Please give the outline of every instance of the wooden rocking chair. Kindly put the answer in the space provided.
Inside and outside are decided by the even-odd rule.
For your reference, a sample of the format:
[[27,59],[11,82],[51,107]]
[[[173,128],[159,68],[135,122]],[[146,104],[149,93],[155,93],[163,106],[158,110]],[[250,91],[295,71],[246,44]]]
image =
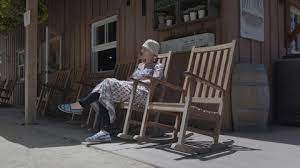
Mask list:
[[3,81],[1,78],[0,84],[0,88],[5,88],[5,85],[7,81],[7,79],[3,79]]
[[[148,98],[148,102],[153,100],[153,98],[159,99],[163,99],[165,95],[165,89],[162,89],[160,93],[155,92],[155,91],[159,84],[155,81],[151,81],[149,85],[139,80],[134,79],[130,79],[134,81],[133,86],[133,88],[132,93],[130,98],[130,102],[124,102],[121,106],[121,108],[126,109],[127,109],[127,111],[124,125],[122,133],[118,134],[118,137],[125,139],[130,139],[134,138],[132,136],[128,135],[130,124],[135,125],[142,125],[142,122],[134,120],[131,118],[133,109],[135,111],[144,111],[144,107],[141,108],[133,106],[133,102],[138,85],[142,85],[148,88],[149,88]],[[172,53],[170,50],[170,52],[163,54],[159,54],[157,58],[157,62],[160,63],[164,64],[164,79],[168,78],[169,67]],[[155,117],[156,122],[159,118],[159,112]],[[155,96],[154,98],[154,94],[160,94]]]
[[0,104],[9,104],[9,102],[13,93],[16,83],[16,80],[8,80],[4,86],[4,88],[0,88]]
[[[164,78],[167,79],[167,77],[172,53],[170,50],[170,52],[163,54],[159,54],[157,58],[157,62],[165,65],[164,68]],[[128,133],[129,128],[129,124],[140,125],[141,125],[141,122],[136,121],[132,120],[129,123],[128,120],[129,120],[131,116],[132,110],[139,111],[143,111],[144,108],[141,108],[137,109],[136,107],[134,110],[132,105],[131,108],[132,106],[130,115],[128,118],[128,112],[127,110],[125,121],[126,128],[125,129],[125,125],[123,129],[127,130]],[[138,64],[139,63],[143,61],[143,58],[139,58],[136,65],[132,64],[130,65],[131,69],[130,71],[125,71],[127,73],[125,73],[123,72],[124,75],[127,74],[126,78],[121,79],[121,80],[125,80],[129,79],[130,75],[132,75],[133,72],[135,68]],[[126,102],[118,104],[119,109],[128,109],[132,103]],[[138,84],[140,84],[139,82],[141,81],[133,79],[132,79],[134,82],[133,87],[133,91],[136,90]],[[165,93],[165,92],[164,88],[159,95],[156,96],[159,98],[160,98],[164,97]],[[122,138],[128,138],[127,134],[121,134],[117,135]],[[152,95],[151,98],[152,98],[156,87],[158,86],[156,84],[151,90]],[[93,128],[95,129],[97,122],[97,121],[98,120],[94,120]],[[97,118],[98,113],[96,113],[95,119]],[[159,114],[155,117],[158,119]],[[119,72],[121,72],[125,70],[120,69],[121,71]],[[87,124],[89,121],[88,119]],[[133,102],[132,99],[131,102]]]
[[[136,139],[143,142],[146,138],[146,128],[150,126],[173,130],[173,137],[177,136],[179,125],[180,127],[180,131],[177,143],[172,145],[173,148],[180,149],[185,149],[184,147],[185,139],[189,136],[185,133],[187,129],[209,136],[213,137],[214,141],[214,145],[218,143],[219,136],[221,128],[223,106],[224,102],[224,96],[230,77],[235,45],[235,41],[225,44],[211,47],[195,48],[192,49],[187,71],[184,73],[185,77],[185,81],[182,88],[166,82],[152,78],[153,83],[158,83],[163,85],[176,91],[179,91],[183,94],[179,103],[150,102],[151,94],[148,98],[148,102],[145,109],[140,134],[134,137]],[[167,125],[161,123],[148,121],[149,112],[159,112],[169,114],[176,116],[176,120],[174,126]],[[202,120],[212,122],[213,124],[212,128],[208,130],[194,128],[190,127],[188,129],[188,119]],[[207,110],[202,106],[209,104],[218,105],[217,110]]]
[[54,80],[42,85],[42,91],[41,89],[40,95],[37,99],[37,112],[42,112],[42,116],[45,116],[46,112],[46,111],[48,108],[49,103],[54,95],[58,92],[63,93],[65,92],[69,81],[72,70],[61,70],[57,72],[56,73],[55,78]]
[[[85,66],[84,68],[76,70],[75,73],[75,75],[72,83],[71,84],[71,90],[68,92],[70,93],[67,98],[67,101],[70,102],[75,102],[79,100],[82,95],[84,91],[87,87],[90,87],[90,85],[87,80],[87,69]],[[71,121],[73,121],[76,115],[75,113],[73,113],[72,116]],[[77,114],[77,115],[81,115],[82,114]]]

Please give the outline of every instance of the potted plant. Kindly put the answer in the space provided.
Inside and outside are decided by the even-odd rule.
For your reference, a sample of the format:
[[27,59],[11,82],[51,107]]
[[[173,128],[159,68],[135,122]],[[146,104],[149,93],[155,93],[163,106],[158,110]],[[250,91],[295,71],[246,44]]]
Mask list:
[[166,13],[164,12],[159,12],[157,13],[158,19],[159,26],[160,25],[164,25],[165,23],[165,17]]
[[169,26],[173,25],[174,16],[167,16],[166,19],[166,25]]
[[205,17],[206,15],[206,6],[204,5],[200,5],[196,7],[196,8],[198,12],[198,18],[201,19]]
[[197,10],[195,8],[191,8],[189,12],[190,16],[190,20],[193,21],[197,19]]
[[189,9],[188,9],[183,12],[183,16],[184,22],[186,22],[190,21]]

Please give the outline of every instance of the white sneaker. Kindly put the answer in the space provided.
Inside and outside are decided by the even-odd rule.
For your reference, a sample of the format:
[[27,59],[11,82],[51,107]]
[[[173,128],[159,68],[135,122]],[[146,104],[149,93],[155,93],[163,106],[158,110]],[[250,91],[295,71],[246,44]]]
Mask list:
[[111,141],[111,137],[109,133],[105,131],[99,131],[98,133],[92,136],[85,139],[86,142],[109,142]]

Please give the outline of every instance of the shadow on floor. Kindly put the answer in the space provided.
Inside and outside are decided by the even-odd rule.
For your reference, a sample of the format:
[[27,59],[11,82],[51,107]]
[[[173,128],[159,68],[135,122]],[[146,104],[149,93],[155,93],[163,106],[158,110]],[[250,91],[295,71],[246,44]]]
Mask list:
[[153,148],[164,151],[179,155],[181,157],[179,157],[174,160],[194,159],[198,159],[202,161],[207,161],[233,154],[240,151],[257,151],[261,149],[258,149],[246,147],[234,145],[234,141],[230,140],[231,141],[223,142],[215,146],[213,146],[211,141],[206,141],[188,142],[185,144],[191,148],[189,149],[193,150],[193,152],[181,151],[176,150],[172,148],[171,149],[171,144],[155,145],[145,147],[141,147],[140,149],[145,148]]
[[[38,129],[34,128],[39,126],[24,126],[20,123],[23,123],[24,115],[21,110],[18,110],[14,108],[0,108],[0,143],[16,143],[24,146],[30,148],[46,148],[51,147],[70,146],[79,145],[81,142],[67,138],[61,137],[56,134]],[[57,132],[60,129],[53,130]]]

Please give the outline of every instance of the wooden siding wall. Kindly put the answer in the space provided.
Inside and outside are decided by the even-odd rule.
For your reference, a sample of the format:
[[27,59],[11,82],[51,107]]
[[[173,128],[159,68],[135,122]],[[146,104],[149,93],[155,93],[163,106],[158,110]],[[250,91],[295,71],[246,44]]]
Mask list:
[[[120,62],[128,62],[134,58],[137,54],[139,49],[138,48],[144,40],[145,38],[156,37],[152,28],[146,25],[152,25],[152,17],[146,17],[141,16],[141,1],[135,0],[131,0],[131,5],[126,7],[126,1],[122,0],[91,0],[87,1],[81,0],[52,0],[48,1],[49,13],[49,28],[50,32],[58,35],[62,35],[64,43],[63,50],[63,60],[64,68],[74,68],[86,66],[90,67],[91,44],[90,29],[92,23],[110,16],[119,15],[118,22],[119,33],[118,36],[118,56],[117,60]],[[149,7],[153,6],[151,0],[147,1]],[[151,16],[151,9],[149,9],[147,15]]]
[[87,64],[90,67],[91,44],[90,29],[92,23],[115,14],[119,15],[119,20],[118,25],[119,29],[118,40],[118,61],[125,62],[133,58],[139,53],[139,49],[144,40],[148,38],[152,38],[161,41],[172,38],[204,32],[212,32],[216,33],[217,43],[223,43],[228,42],[234,39],[238,39],[238,44],[235,58],[236,62],[249,63],[260,63],[265,64],[270,70],[273,60],[277,59],[286,53],[285,46],[285,10],[284,1],[280,0],[265,0],[265,42],[260,42],[240,37],[239,0],[231,0],[230,4],[222,1],[220,17],[203,23],[196,23],[188,26],[183,25],[171,30],[158,32],[153,30],[153,16],[154,0],[147,0],[147,12],[146,16],[142,16],[142,1],[138,0],[131,0],[129,7],[126,0],[51,0],[48,1],[49,11],[49,26],[52,33],[63,36],[64,43],[63,50],[63,60],[65,68],[69,68],[82,67]]
[[[14,79],[13,80],[17,78],[17,52],[23,50],[25,46],[25,34],[23,27],[20,27],[16,32],[7,34],[8,35],[0,35],[0,50],[1,50],[5,53],[1,64],[0,65],[1,78],[12,79]],[[11,103],[14,104],[19,105],[23,105],[24,103],[24,82],[22,81],[18,81],[15,88],[12,98]]]
[[285,30],[285,1],[279,0],[264,0],[265,12],[264,11],[265,19],[265,42],[260,42],[253,40],[242,38],[240,36],[239,0],[231,0],[231,3],[223,3],[222,8],[222,34],[222,41],[227,41],[231,39],[238,39],[238,46],[236,51],[236,55],[235,59],[237,63],[252,63],[265,64],[271,71],[271,66],[274,60],[281,58],[282,56],[286,54],[285,43],[286,37],[285,37],[287,30]]
[[[25,92],[24,88],[25,86],[24,81],[21,81],[17,79],[17,56],[18,52],[24,50],[25,48],[25,30],[23,26],[24,25],[20,25],[18,29],[15,32],[9,33],[6,35],[0,35],[0,50],[4,52],[5,54],[2,61],[2,64],[0,64],[0,71],[2,80],[4,78],[8,79],[17,80],[17,81],[12,97],[11,104],[24,106],[24,100]],[[42,25],[39,25],[39,37],[38,37],[40,42],[44,40],[43,34],[44,36],[45,25],[40,24]]]

